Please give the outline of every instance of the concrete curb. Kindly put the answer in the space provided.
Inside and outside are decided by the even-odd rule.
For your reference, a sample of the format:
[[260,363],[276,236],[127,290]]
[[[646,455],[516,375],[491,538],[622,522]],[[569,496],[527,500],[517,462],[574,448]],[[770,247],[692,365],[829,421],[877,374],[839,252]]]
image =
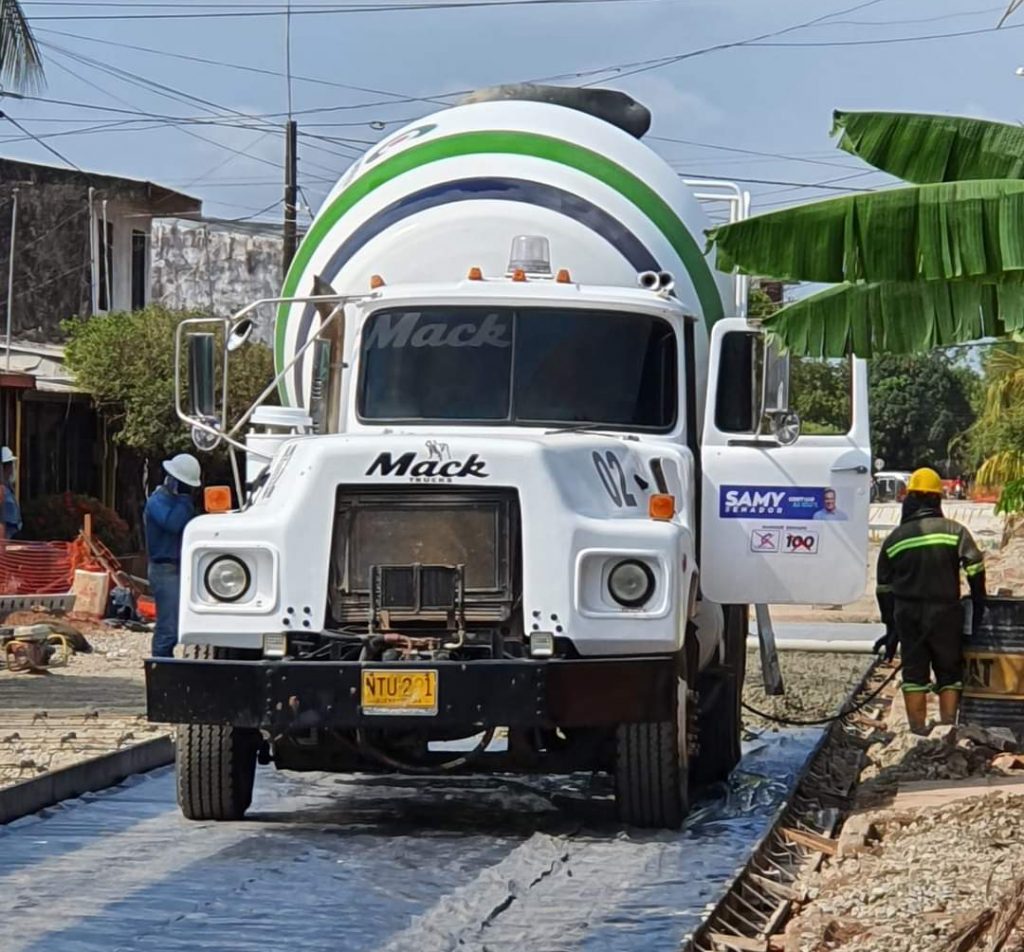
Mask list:
[[165,736],[49,772],[0,790],[0,825],[33,813],[68,799],[115,785],[130,776],[170,764],[174,758],[174,746],[170,736]]

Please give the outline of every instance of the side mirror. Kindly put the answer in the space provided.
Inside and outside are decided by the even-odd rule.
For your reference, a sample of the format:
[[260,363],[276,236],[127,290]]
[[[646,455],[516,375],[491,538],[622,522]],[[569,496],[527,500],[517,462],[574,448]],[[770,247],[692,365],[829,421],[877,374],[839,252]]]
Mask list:
[[247,317],[244,317],[236,323],[229,333],[226,346],[229,352],[234,352],[246,343],[251,336],[255,328],[254,321]]
[[[217,421],[215,385],[216,374],[215,341],[213,333],[197,333],[188,335],[188,387],[190,416],[210,425],[216,425]],[[192,433],[193,442],[200,450],[212,450],[217,444],[220,438],[194,426]]]
[[780,410],[771,414],[772,426],[775,437],[780,444],[785,446],[792,445],[799,438],[801,430],[801,421],[799,415],[795,412],[787,410]]

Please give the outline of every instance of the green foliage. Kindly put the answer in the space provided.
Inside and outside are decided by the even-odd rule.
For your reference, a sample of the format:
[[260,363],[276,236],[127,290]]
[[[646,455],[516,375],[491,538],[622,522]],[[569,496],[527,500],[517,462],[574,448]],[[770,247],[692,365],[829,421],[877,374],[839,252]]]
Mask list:
[[975,417],[967,376],[942,352],[934,352],[916,356],[880,357],[870,365],[870,399],[873,452],[886,461],[886,468],[912,470],[921,466],[929,466],[942,471],[950,469],[950,456],[953,470],[959,467],[951,446],[973,424]]
[[999,337],[1024,332],[1024,283],[994,284],[971,281],[920,281],[840,284],[786,305],[764,321],[772,341],[795,354],[835,358],[849,353],[866,359],[885,354],[919,353],[985,337]]
[[1024,478],[1024,350],[1016,344],[1001,344],[992,348],[984,362],[984,389],[977,421],[968,435],[966,443],[972,464],[977,468],[976,482],[980,485],[993,487],[1004,486],[1005,498],[1002,502],[1007,511],[1015,511],[1017,494],[1010,487]]
[[883,171],[909,182],[920,184],[985,179],[1024,179],[1024,129],[1019,125],[958,116],[886,112],[857,112],[835,111],[832,135],[840,134],[838,146]]
[[1013,480],[1005,485],[996,506],[996,513],[1017,514],[1024,512],[1024,477]]
[[[170,311],[155,305],[140,311],[115,313],[68,321],[63,326],[68,337],[66,360],[79,385],[90,392],[96,405],[116,428],[115,440],[148,456],[162,456],[191,449],[190,435],[174,411],[174,331],[181,320],[202,314]],[[273,358],[269,347],[253,342],[232,354],[228,421],[238,418],[273,378]]]
[[721,270],[734,270],[778,279],[826,282],[945,280],[976,279],[999,281],[1009,272],[1024,272],[1024,229],[1010,225],[1024,218],[1024,181],[998,180],[942,183],[843,196],[787,208],[712,229],[707,234],[717,250],[716,266]]
[[835,435],[848,432],[851,424],[851,407],[852,381],[849,361],[824,361],[805,359],[793,359],[790,368],[790,379],[791,407],[800,415],[802,432],[811,435]]
[[92,529],[95,536],[117,556],[129,551],[130,530],[126,522],[114,511],[93,497],[74,494],[68,492],[29,499],[22,507],[23,530],[20,537],[27,540],[49,541],[74,540],[82,529],[85,515],[89,513],[92,517]]

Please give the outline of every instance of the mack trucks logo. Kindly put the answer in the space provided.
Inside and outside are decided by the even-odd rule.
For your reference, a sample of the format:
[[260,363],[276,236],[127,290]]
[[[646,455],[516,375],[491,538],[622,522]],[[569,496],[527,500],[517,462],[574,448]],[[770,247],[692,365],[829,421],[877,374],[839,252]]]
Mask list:
[[396,319],[395,315],[384,313],[375,318],[366,336],[365,345],[367,350],[378,349],[422,348],[426,347],[475,348],[488,347],[507,348],[511,346],[510,325],[496,314],[489,314],[480,321],[451,324],[439,322],[422,322],[420,313],[411,312],[404,314]]
[[366,476],[374,476],[407,478],[412,482],[440,483],[451,482],[456,479],[471,478],[485,479],[489,477],[486,461],[474,453],[464,460],[452,458],[449,444],[430,440],[425,445],[426,454],[407,452],[397,456],[388,451],[380,453],[366,471]]

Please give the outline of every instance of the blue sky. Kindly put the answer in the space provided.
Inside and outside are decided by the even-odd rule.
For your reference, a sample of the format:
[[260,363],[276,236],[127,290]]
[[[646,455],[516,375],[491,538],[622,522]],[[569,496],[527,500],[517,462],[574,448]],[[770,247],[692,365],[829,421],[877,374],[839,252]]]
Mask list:
[[[403,100],[500,83],[567,75],[566,84],[589,82],[625,90],[652,108],[655,119],[650,144],[681,171],[714,177],[832,185],[831,189],[749,182],[755,209],[885,184],[886,178],[836,150],[828,136],[832,108],[879,108],[979,115],[1015,122],[1024,117],[1024,80],[1014,74],[1024,62],[1024,9],[996,33],[1000,0],[712,0],[632,0],[598,3],[549,3],[474,9],[382,11],[414,0],[293,0],[291,51],[293,105],[302,134],[300,184],[313,211],[358,150],[406,121],[438,109],[437,103]],[[2,109],[81,168],[148,179],[200,196],[209,216],[279,218],[283,153],[282,115],[286,110],[284,16],[211,17],[200,14],[283,10],[284,0],[73,0],[23,0],[45,57],[48,85],[40,96],[76,104],[4,99]],[[829,14],[836,16],[756,43],[711,51],[629,75],[631,68],[592,73],[608,66],[657,60],[787,29]],[[56,164],[55,156],[8,124],[0,127],[0,154]],[[905,37],[990,31],[908,43],[888,41]],[[245,66],[250,71],[182,59],[181,55]],[[204,118],[204,124],[172,122],[168,117]],[[366,12],[322,12],[359,6]]]

